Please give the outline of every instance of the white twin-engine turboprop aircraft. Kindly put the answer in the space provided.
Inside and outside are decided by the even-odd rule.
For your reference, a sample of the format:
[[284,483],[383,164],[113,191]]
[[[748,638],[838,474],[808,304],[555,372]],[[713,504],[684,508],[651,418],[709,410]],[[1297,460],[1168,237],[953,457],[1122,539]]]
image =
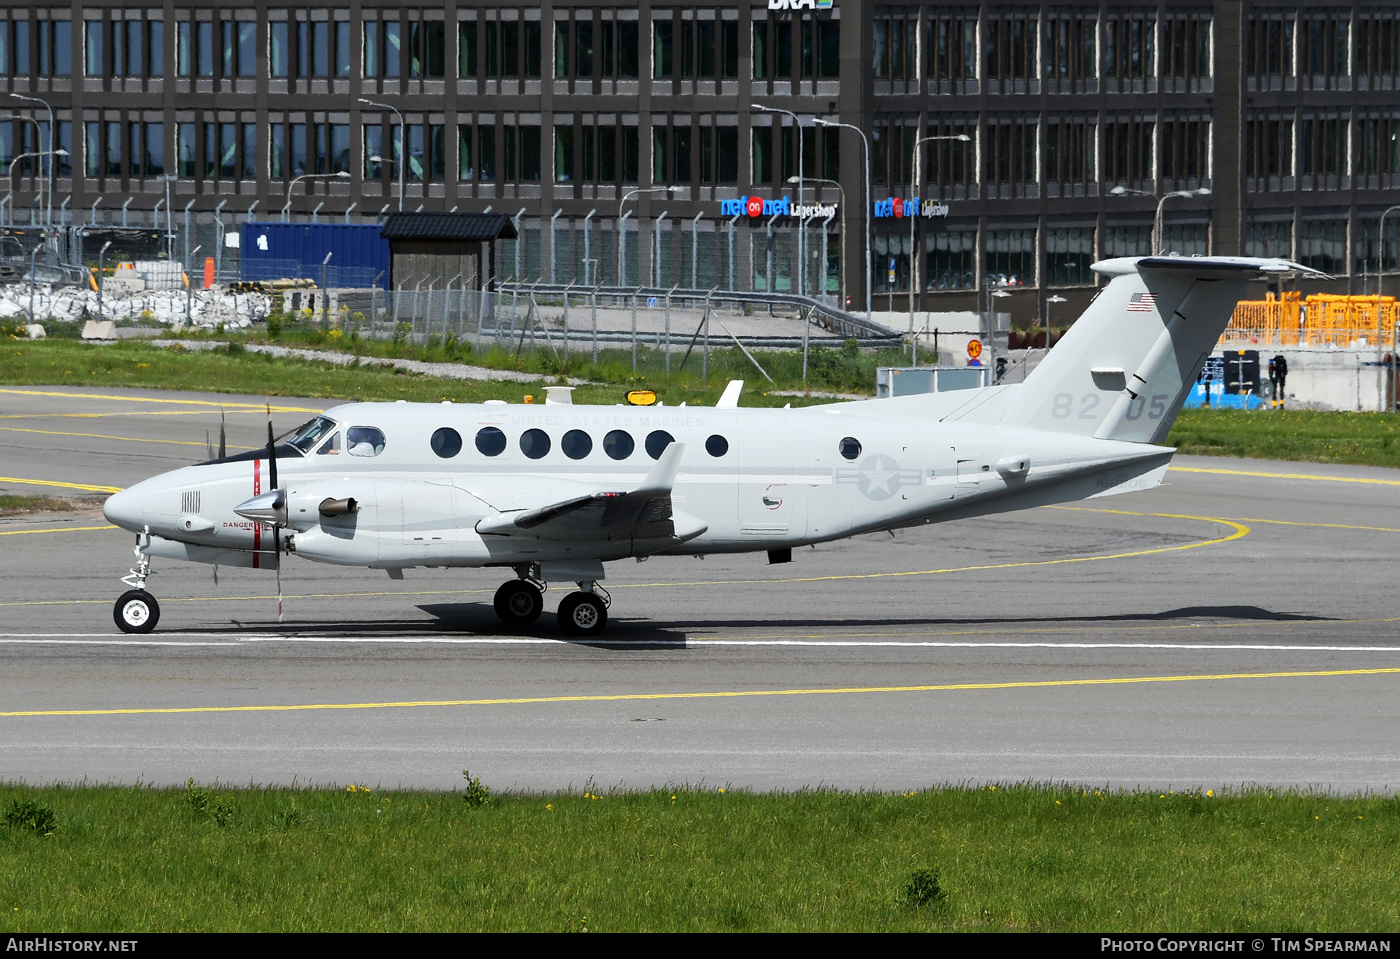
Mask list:
[[116,624],[126,632],[150,632],[160,608],[145,588],[151,557],[274,569],[289,555],[330,564],[384,569],[396,580],[407,567],[505,567],[516,573],[495,595],[495,612],[509,626],[527,625],[540,616],[545,583],[578,583],[558,606],[558,621],[570,635],[597,635],[607,623],[604,563],[631,557],[767,550],[770,563],[788,562],[793,547],[885,530],[1146,489],[1159,485],[1174,451],[1160,445],[1250,279],[1313,270],[1285,260],[1230,257],[1151,257],[1108,260],[1093,268],[1111,279],[1068,333],[1021,384],[791,409],[739,409],[737,381],[715,408],[555,405],[358,403],[329,409],[275,446],[172,471],[111,496],[104,507],[108,520],[136,534],[137,564],[113,610]]

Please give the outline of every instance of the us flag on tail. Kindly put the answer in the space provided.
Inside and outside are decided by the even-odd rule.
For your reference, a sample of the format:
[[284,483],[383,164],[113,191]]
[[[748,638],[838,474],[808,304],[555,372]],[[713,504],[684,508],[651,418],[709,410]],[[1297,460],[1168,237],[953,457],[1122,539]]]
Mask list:
[[1149,293],[1137,293],[1132,296],[1126,308],[1127,312],[1152,312],[1155,308],[1155,294]]

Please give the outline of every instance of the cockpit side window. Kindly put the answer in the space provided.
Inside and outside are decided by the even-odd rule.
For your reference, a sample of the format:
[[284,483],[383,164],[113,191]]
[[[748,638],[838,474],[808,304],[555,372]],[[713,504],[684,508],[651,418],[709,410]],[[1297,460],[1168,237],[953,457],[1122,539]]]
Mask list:
[[354,426],[347,431],[347,445],[349,454],[353,456],[371,457],[379,455],[385,447],[385,438],[382,431],[375,427]]
[[341,452],[341,441],[339,431],[335,431],[317,450],[317,455],[338,454]]
[[298,429],[288,442],[304,454],[308,453],[326,434],[335,428],[336,424],[334,420],[324,416],[319,416]]

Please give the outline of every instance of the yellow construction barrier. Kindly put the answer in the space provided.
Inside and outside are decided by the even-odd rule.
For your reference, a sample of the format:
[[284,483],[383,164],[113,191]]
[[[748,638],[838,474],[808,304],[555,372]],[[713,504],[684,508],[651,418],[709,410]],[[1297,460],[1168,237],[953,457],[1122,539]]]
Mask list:
[[1395,297],[1313,294],[1304,299],[1299,292],[1285,292],[1278,298],[1269,293],[1264,301],[1244,301],[1239,303],[1220,341],[1222,346],[1260,345],[1353,348],[1376,348],[1379,336],[1381,347],[1394,349],[1400,313]]

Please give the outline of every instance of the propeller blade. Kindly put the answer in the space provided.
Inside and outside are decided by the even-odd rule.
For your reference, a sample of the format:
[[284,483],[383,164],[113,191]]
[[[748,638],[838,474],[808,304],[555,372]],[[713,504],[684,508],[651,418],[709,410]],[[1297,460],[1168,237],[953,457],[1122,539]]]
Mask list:
[[215,457],[213,451],[212,444],[208,430],[206,430],[206,446],[208,454],[208,458],[212,461]]
[[219,456],[221,459],[226,457],[226,430],[225,415],[223,410],[221,410],[220,442],[219,447]]
[[269,470],[270,488],[275,490],[279,488],[278,481],[273,428],[269,419],[268,426],[268,450]]

